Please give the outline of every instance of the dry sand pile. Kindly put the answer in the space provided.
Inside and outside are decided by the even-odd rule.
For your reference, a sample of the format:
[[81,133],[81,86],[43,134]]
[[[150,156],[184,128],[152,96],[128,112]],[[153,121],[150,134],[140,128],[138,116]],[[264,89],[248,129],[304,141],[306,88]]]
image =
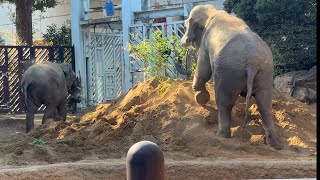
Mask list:
[[[196,104],[191,86],[192,81],[173,80],[162,83],[155,79],[149,79],[148,81],[138,84],[125,95],[114,101],[107,102],[89,110],[81,116],[67,122],[52,122],[46,125],[39,126],[27,135],[22,133],[16,135],[0,144],[0,152],[3,157],[1,164],[19,165],[41,163],[50,163],[81,160],[82,159],[95,159],[124,158],[130,146],[141,140],[149,140],[158,144],[164,152],[166,158],[177,160],[184,160],[198,158],[222,159],[227,158],[239,158],[302,159],[316,159],[316,109],[293,100],[285,98],[275,91],[272,105],[275,118],[276,129],[284,146],[283,150],[278,151],[265,144],[261,118],[253,97],[252,99],[250,122],[244,130],[240,130],[239,126],[244,120],[245,98],[239,97],[232,114],[232,138],[224,139],[216,135],[218,127],[217,116],[217,108],[215,104],[213,88],[211,84],[206,85],[211,97],[210,103],[204,107]],[[42,139],[46,144],[36,145],[31,143],[35,139]]]

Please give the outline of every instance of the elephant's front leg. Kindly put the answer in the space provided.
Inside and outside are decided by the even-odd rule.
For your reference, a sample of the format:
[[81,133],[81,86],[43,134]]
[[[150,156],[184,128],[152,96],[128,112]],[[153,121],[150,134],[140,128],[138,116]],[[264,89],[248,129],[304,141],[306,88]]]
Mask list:
[[62,102],[62,103],[58,105],[58,114],[62,119],[62,121],[66,121],[67,111],[67,102]]
[[232,107],[228,106],[225,106],[220,104],[219,106],[218,104],[218,122],[219,128],[217,134],[219,136],[225,138],[230,138],[231,136],[230,126],[231,122],[231,115]]
[[210,97],[210,96],[207,90],[206,89],[205,84],[211,79],[212,73],[212,68],[210,63],[210,59],[207,53],[201,48],[198,53],[199,53],[198,58],[197,66],[195,70],[195,74],[193,79],[193,83],[192,87],[193,89],[196,93],[196,99],[197,103],[201,105],[205,104],[209,101]]
[[53,121],[55,118],[56,113],[57,115],[57,107],[55,106],[46,106],[46,107],[43,118],[42,119],[42,124],[45,124],[49,121]]

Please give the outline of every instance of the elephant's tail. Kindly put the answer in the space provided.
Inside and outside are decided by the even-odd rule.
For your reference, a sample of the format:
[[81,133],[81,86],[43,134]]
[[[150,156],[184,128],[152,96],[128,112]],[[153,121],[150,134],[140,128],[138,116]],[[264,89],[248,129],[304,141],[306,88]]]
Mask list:
[[22,91],[24,95],[25,104],[26,110],[27,110],[30,105],[29,106],[28,95],[28,89],[29,85],[23,84],[22,85]]
[[25,106],[27,107],[27,90],[28,86],[25,82],[23,78],[21,85],[21,91],[24,97]]
[[32,92],[34,87],[35,86],[31,83],[27,84],[23,84],[22,87],[22,91],[24,95],[25,101],[25,106],[27,111],[29,110],[33,111],[40,107],[41,105],[37,104],[32,95]]
[[257,72],[256,70],[250,69],[247,72],[247,88],[246,101],[245,114],[245,118],[243,124],[243,128],[245,127],[248,120],[249,111],[250,99],[252,94],[253,84],[254,79]]

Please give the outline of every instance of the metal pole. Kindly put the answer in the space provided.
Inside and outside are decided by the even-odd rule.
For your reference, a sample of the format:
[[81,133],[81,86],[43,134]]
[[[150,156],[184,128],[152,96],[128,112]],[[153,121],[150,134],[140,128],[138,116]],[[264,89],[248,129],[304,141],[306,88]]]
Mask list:
[[127,154],[126,166],[127,180],[164,180],[164,158],[162,150],[155,143],[148,141],[140,141],[132,146],[129,150]]

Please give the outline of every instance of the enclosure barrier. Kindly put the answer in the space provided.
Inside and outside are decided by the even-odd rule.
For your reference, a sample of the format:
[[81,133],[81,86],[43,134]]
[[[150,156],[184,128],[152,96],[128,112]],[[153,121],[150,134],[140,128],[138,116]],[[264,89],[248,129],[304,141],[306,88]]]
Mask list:
[[[20,87],[22,75],[26,69],[34,63],[38,63],[43,61],[60,62],[64,62],[71,63],[74,70],[74,46],[0,46],[0,113],[22,113],[25,111],[25,107],[23,95]],[[40,108],[43,109],[43,107]]]
[[126,167],[127,176],[127,180],[164,180],[164,158],[163,153],[159,146],[152,142],[148,141],[141,141],[131,146],[127,154]]

